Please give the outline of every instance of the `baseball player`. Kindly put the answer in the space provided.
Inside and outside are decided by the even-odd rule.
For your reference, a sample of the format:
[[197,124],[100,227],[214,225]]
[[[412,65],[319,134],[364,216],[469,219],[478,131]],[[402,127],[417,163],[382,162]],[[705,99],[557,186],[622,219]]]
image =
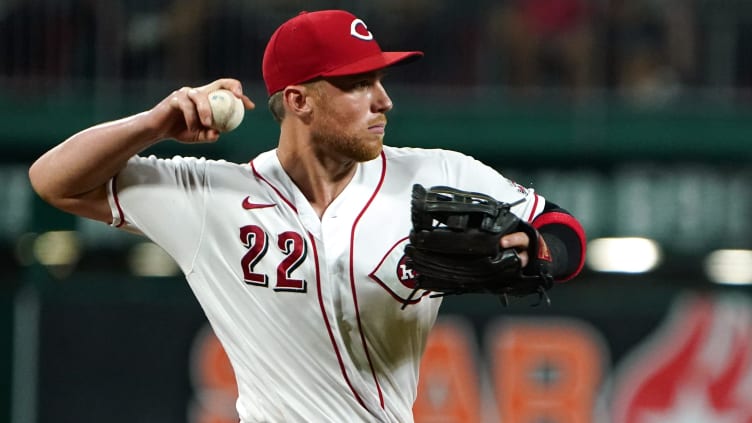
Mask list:
[[[282,24],[270,38],[263,58],[263,73],[272,113],[280,123],[278,147],[239,164],[192,157],[159,158],[139,155],[144,149],[170,138],[188,144],[217,141],[220,133],[213,128],[207,93],[220,87],[233,91],[249,110],[255,108],[236,79],[220,79],[198,88],[181,87],[148,111],[82,130],[41,156],[30,168],[31,184],[42,198],[62,210],[145,235],[175,258],[232,363],[238,386],[237,410],[242,422],[411,422],[421,356],[442,300],[421,292],[411,296],[415,275],[405,263],[404,249],[410,230],[410,188],[413,183],[450,186],[485,193],[502,201],[518,202],[512,212],[537,227],[551,249],[555,277],[561,282],[577,275],[583,264],[584,234],[575,218],[530,189],[523,188],[477,160],[453,151],[383,146],[391,100],[383,85],[383,69],[419,58],[422,52],[383,52],[365,22],[343,10],[302,13]],[[524,265],[529,237],[520,231],[501,238],[502,246],[518,249]]]

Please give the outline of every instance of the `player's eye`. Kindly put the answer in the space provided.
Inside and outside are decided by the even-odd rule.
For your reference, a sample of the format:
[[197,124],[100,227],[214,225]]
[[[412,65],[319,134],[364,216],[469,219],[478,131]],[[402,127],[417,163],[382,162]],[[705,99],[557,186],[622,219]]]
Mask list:
[[355,82],[354,87],[359,89],[366,88],[370,87],[373,83],[373,81],[369,79],[365,80],[362,80]]
[[332,78],[330,81],[341,89],[347,91],[352,91],[370,89],[383,79],[383,72],[372,72],[360,75],[338,78]]

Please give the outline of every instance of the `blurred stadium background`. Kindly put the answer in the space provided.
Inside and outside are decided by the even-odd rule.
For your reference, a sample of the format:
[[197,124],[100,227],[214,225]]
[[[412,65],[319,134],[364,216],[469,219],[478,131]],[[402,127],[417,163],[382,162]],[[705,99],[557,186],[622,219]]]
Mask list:
[[347,8],[364,19],[385,49],[422,49],[427,55],[421,62],[391,71],[386,83],[394,102],[387,144],[452,148],[482,159],[523,185],[534,187],[581,218],[590,239],[587,266],[579,280],[551,291],[553,306],[533,308],[524,300],[503,308],[495,298],[461,297],[447,299],[425,360],[416,416],[418,422],[752,422],[752,146],[752,2],[745,0],[363,0],[346,1],[239,0],[0,0],[0,249],[0,423],[89,422],[234,422],[232,377],[198,307],[170,259],[144,240],[56,212],[34,196],[25,175],[35,157],[81,128],[145,109],[179,86],[201,84],[222,76],[237,77],[259,106],[238,129],[213,146],[188,147],[166,143],[150,151],[160,155],[184,154],[245,161],[276,144],[277,127],[266,109],[260,67],[264,45],[276,25],[303,9]]

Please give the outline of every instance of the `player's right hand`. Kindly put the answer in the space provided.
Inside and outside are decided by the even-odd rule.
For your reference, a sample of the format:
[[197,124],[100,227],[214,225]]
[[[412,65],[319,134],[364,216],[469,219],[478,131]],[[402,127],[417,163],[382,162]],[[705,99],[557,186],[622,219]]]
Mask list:
[[221,88],[231,91],[242,100],[247,111],[255,108],[255,104],[242,91],[242,84],[236,79],[222,78],[200,87],[184,87],[175,91],[146,113],[157,134],[158,139],[174,139],[180,142],[189,143],[207,143],[216,141],[219,137],[219,131],[210,127],[212,116],[208,98],[208,93]]

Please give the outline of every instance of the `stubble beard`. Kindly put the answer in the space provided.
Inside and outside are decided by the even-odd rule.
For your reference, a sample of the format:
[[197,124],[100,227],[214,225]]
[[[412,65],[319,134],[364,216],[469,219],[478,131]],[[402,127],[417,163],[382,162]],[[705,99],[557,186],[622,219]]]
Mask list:
[[360,162],[370,161],[378,157],[381,152],[383,145],[383,135],[379,134],[369,134],[365,136],[342,130],[337,122],[335,118],[327,118],[316,130],[312,131],[312,140],[317,148],[323,151],[333,152],[346,158]]

